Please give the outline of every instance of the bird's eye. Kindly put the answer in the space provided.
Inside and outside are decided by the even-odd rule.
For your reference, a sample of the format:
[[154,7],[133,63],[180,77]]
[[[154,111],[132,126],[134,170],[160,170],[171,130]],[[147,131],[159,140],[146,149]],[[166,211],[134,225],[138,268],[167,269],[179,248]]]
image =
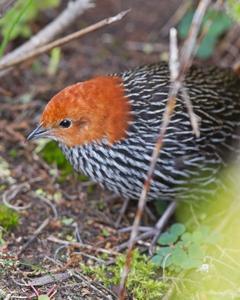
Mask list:
[[65,128],[69,128],[71,125],[71,121],[67,119],[62,120],[59,124],[61,127]]

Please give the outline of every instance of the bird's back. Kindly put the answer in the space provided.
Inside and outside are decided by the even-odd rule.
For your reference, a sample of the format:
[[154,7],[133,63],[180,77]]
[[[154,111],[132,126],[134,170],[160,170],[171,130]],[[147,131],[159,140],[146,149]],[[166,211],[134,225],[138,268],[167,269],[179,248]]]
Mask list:
[[[193,133],[184,99],[181,94],[178,95],[176,107],[164,139],[164,145],[157,163],[151,189],[149,195],[149,199],[162,199],[171,200],[180,198],[197,197],[197,191],[212,192],[218,184],[217,176],[219,172],[238,151],[240,111],[240,79],[232,71],[224,70],[214,67],[201,68],[197,67],[192,67],[187,76],[184,84],[190,97],[194,112],[199,119],[200,137],[196,138]],[[138,198],[149,166],[152,152],[162,120],[167,101],[170,84],[168,66],[163,63],[141,67],[119,74],[122,79],[126,96],[129,100],[133,119],[127,131],[126,137],[110,146],[108,142],[104,140],[70,148],[64,145],[60,146],[76,170],[83,172],[93,180],[101,184],[107,188],[127,198]]]

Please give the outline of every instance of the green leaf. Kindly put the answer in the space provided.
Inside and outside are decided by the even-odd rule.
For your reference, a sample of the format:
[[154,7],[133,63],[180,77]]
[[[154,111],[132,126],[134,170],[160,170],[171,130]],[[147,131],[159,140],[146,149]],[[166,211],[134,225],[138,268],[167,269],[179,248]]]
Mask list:
[[184,260],[181,265],[181,268],[187,270],[194,269],[200,267],[202,263],[202,261],[197,259],[189,258],[185,260]]
[[[223,12],[212,10],[208,10],[204,18],[202,27],[206,26],[210,20],[211,25],[206,34],[202,40],[200,44],[196,55],[200,58],[205,59],[211,56],[218,41],[221,35],[225,33],[233,24],[231,19],[228,15]],[[191,24],[194,13],[194,10],[190,10],[184,17],[179,24],[178,28],[179,34],[181,38],[186,38],[188,34]]]
[[0,19],[0,32],[3,37],[3,41],[0,47],[0,54],[2,55],[9,41],[13,40],[19,37],[27,38],[32,34],[31,27],[31,22],[36,19],[40,16],[39,12],[43,10],[56,7],[60,4],[60,0],[43,0],[39,1],[31,0],[25,1],[27,0],[18,0],[12,8],[8,10],[4,17]]
[[63,171],[64,171],[64,175],[68,175],[68,174],[72,173],[72,168],[71,166],[66,159],[64,155],[55,142],[51,141],[44,145],[44,146],[39,152],[42,157],[48,164],[52,164],[55,163],[58,168],[59,169]]
[[187,270],[195,268],[197,268],[202,265],[203,258],[203,254],[201,250],[199,245],[195,244],[190,245],[189,247],[185,249],[181,246],[180,247],[179,242],[173,250],[172,253],[171,261],[174,268],[174,270],[178,270],[178,272],[182,269]]
[[182,235],[181,239],[184,243],[188,243],[192,242],[192,234],[188,232],[186,232]]
[[192,259],[200,261],[202,264],[202,262],[204,255],[204,254],[199,244],[195,243],[194,243],[190,245],[187,250],[189,258],[190,259]]
[[229,14],[235,21],[240,22],[240,4],[239,0],[228,0],[227,3],[227,11]]
[[63,217],[61,220],[62,224],[63,224],[67,226],[68,226],[72,224],[73,224],[74,220],[73,218]]
[[188,260],[188,256],[186,252],[179,246],[178,245],[173,249],[172,254],[172,263],[176,265],[177,266],[183,267],[181,266]]
[[47,295],[39,295],[38,298],[38,300],[50,300],[50,297]]
[[48,8],[52,8],[56,7],[60,4],[60,0],[40,0],[42,1],[37,1],[36,5],[39,10],[42,10]]
[[170,245],[175,243],[178,239],[178,235],[176,235],[170,232],[166,232],[162,234],[158,240],[158,243],[161,245]]
[[184,232],[185,231],[185,227],[183,224],[177,223],[175,224],[173,224],[168,231],[162,234],[159,239],[158,242],[160,245],[170,245],[175,243],[178,239]]
[[162,215],[166,209],[167,207],[167,202],[162,201],[158,200],[154,200],[156,201],[153,201],[153,203],[156,209],[157,213],[157,214]]
[[105,228],[103,228],[101,234],[102,232],[103,237],[109,237],[110,236],[110,232]]
[[8,29],[4,32],[3,33],[3,42],[1,43],[0,50],[0,57],[3,55],[8,43],[11,39],[13,34],[14,34],[14,30],[20,22],[21,19],[26,12],[29,8],[33,0],[28,0],[27,2],[20,10],[13,14],[13,17],[10,24],[9,25]]
[[56,74],[57,71],[60,63],[61,57],[61,49],[58,47],[54,48],[51,52],[50,59],[48,67],[48,74],[52,76]]
[[167,267],[172,263],[170,257],[172,252],[172,248],[170,247],[163,247],[158,250],[157,255],[153,256],[151,260],[154,264],[163,267]]
[[202,243],[206,242],[207,238],[208,237],[210,233],[209,232],[209,228],[206,226],[200,226],[197,230],[192,233],[192,240],[197,243]]
[[178,32],[180,37],[182,38],[186,38],[188,34],[191,24],[194,12],[194,10],[191,10],[189,11],[185,14],[183,18],[180,22],[178,26]]
[[176,223],[172,225],[170,229],[170,231],[173,235],[174,234],[179,237],[180,236],[184,233],[186,229],[184,225],[180,223]]

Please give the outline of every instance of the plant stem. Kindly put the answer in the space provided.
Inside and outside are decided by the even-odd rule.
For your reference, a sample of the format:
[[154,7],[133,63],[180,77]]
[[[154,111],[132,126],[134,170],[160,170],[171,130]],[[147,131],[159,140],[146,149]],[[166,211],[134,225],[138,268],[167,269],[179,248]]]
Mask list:
[[2,57],[6,48],[11,37],[11,35],[15,27],[19,22],[23,15],[27,10],[31,4],[33,0],[28,0],[26,4],[22,8],[15,18],[11,26],[7,32],[8,33],[4,34],[3,41],[1,45],[0,46],[0,57]]

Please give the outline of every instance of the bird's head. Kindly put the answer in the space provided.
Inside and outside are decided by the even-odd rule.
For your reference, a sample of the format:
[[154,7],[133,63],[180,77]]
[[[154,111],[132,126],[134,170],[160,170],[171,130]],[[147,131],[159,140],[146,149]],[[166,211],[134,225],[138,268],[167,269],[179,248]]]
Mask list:
[[106,138],[111,145],[125,137],[128,126],[131,120],[130,105],[128,100],[124,93],[124,89],[121,79],[115,76],[102,76],[83,82],[77,83],[65,88],[52,98],[46,106],[42,114],[39,125],[36,129],[32,131],[28,137],[28,140],[45,137],[56,140],[69,146],[75,146],[102,140]]

